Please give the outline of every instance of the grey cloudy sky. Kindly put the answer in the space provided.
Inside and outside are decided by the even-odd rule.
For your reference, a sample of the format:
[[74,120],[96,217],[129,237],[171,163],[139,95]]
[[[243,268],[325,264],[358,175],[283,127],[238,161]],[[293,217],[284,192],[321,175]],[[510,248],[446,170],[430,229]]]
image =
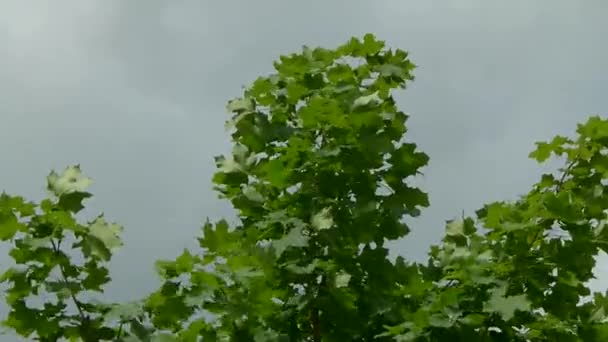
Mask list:
[[[543,170],[526,157],[535,141],[561,134],[572,134],[576,124],[591,115],[607,113],[608,48],[605,43],[608,2],[602,0],[490,1],[484,0],[350,1],[246,1],[104,1],[76,0],[63,2],[2,0],[0,10],[0,189],[40,201],[44,193],[44,178],[48,172],[77,162],[96,182],[92,189],[96,197],[88,205],[91,215],[103,210],[108,218],[125,225],[124,246],[110,265],[114,280],[107,295],[116,300],[139,298],[157,287],[152,261],[176,256],[184,247],[193,247],[204,217],[231,217],[231,208],[210,190],[214,155],[229,151],[230,145],[223,128],[226,100],[241,94],[241,87],[270,70],[277,56],[299,50],[301,45],[335,47],[355,35],[371,32],[391,46],[408,50],[418,67],[415,82],[398,97],[401,108],[410,114],[410,138],[432,157],[421,184],[430,194],[431,206],[413,225],[414,232],[405,241],[395,244],[395,251],[416,259],[424,258],[428,245],[440,239],[445,220],[480,207],[485,202],[509,198],[525,193]],[[594,282],[596,290],[608,287],[608,278]],[[602,259],[599,272],[608,273],[608,259]],[[0,265],[8,263],[5,249],[0,249]],[[1,303],[0,314],[5,315],[6,307]]]

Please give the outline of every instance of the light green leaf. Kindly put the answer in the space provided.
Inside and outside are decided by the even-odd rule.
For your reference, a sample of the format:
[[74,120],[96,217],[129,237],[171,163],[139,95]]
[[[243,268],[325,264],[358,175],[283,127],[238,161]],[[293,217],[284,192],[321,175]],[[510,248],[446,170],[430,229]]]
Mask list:
[[58,174],[54,171],[52,171],[47,178],[48,188],[52,193],[59,197],[64,194],[75,192],[86,192],[86,189],[92,184],[92,180],[90,178],[83,175],[79,165],[75,165],[66,168],[61,174]]
[[245,167],[249,167],[255,160],[256,156],[252,153],[250,153],[249,149],[244,145],[240,144],[236,144],[233,148],[232,153],[236,162]]
[[291,228],[288,234],[277,240],[272,240],[272,245],[278,258],[284,253],[284,251],[291,247],[306,247],[308,244],[308,237],[303,234],[303,230],[301,226],[296,226]]
[[455,236],[464,235],[464,222],[461,220],[452,220],[447,223],[446,228],[446,234],[450,236]]
[[240,144],[236,144],[233,149],[232,155],[222,156],[215,157],[219,172],[225,173],[243,172],[254,163],[256,158],[255,154],[249,152],[246,146]]
[[262,203],[265,199],[254,187],[250,186],[243,186],[243,195],[250,200],[256,202]]
[[489,312],[497,312],[507,321],[511,319],[519,309],[521,311],[526,311],[530,310],[531,304],[530,302],[524,294],[512,296],[505,296],[506,291],[507,289],[505,285],[497,288],[493,289],[490,300],[484,304],[484,311]]
[[141,302],[129,302],[131,303],[118,304],[114,304],[110,310],[104,315],[104,321],[109,323],[119,320],[128,321],[137,317],[144,313],[143,307]]
[[335,283],[336,283],[336,287],[339,288],[348,286],[349,282],[350,282],[351,276],[350,274],[344,271],[340,271],[336,276]]
[[327,207],[326,207],[312,217],[311,222],[312,226],[318,230],[322,230],[329,229],[334,225],[333,219],[331,215],[331,208]]
[[598,185],[595,186],[593,190],[593,196],[596,197],[600,197],[602,196],[604,191],[604,187],[603,186],[598,184]]
[[594,310],[594,311],[589,319],[590,322],[601,323],[599,322],[604,322],[604,321],[606,318],[606,314],[604,309],[601,305],[598,309]]
[[390,64],[386,64],[379,66],[377,69],[381,76],[387,77],[396,76],[400,77],[404,77],[407,73],[403,68],[396,65]]
[[283,267],[289,271],[296,274],[310,274],[317,268],[323,265],[321,261],[319,259],[315,259],[310,263],[309,263],[304,266],[297,265],[295,262],[288,263],[281,265]]
[[250,98],[237,98],[229,101],[226,107],[227,111],[231,112],[235,112],[239,113],[244,112],[253,111],[255,107],[255,105],[254,101]]
[[608,222],[606,219],[602,219],[604,220],[600,220],[596,227],[594,227],[593,232],[596,237],[600,236],[604,230]]
[[360,107],[367,106],[375,106],[380,104],[384,101],[380,98],[378,90],[370,95],[362,96],[356,99],[353,103],[353,109]]
[[112,250],[121,246],[122,242],[119,236],[123,229],[120,225],[116,224],[111,224],[107,222],[101,214],[89,225],[89,233],[93,236],[101,241],[108,250]]
[[167,333],[159,333],[152,336],[151,341],[152,342],[177,342],[178,340],[179,339],[175,336]]
[[278,333],[272,330],[265,328],[261,327],[257,327],[254,331],[254,342],[262,342],[279,341],[281,340]]
[[434,314],[430,315],[429,320],[429,324],[434,327],[444,328],[448,328],[452,326],[454,324],[446,314],[442,313],[436,313],[438,314]]
[[243,170],[242,166],[238,163],[236,162],[232,156],[229,156],[225,157],[220,157],[218,158],[219,170],[220,172],[227,173],[238,172]]
[[42,238],[34,238],[30,236],[28,236],[22,239],[23,243],[27,245],[33,250],[34,250],[45,247],[49,247],[51,243],[52,238],[49,236]]

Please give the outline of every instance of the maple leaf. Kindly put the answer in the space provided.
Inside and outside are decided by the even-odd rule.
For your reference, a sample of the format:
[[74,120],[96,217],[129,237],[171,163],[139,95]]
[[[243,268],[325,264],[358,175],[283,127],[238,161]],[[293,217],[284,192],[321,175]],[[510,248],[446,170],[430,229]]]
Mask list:
[[350,274],[344,271],[340,271],[336,276],[335,283],[336,283],[336,287],[339,288],[348,286],[349,282],[350,282],[351,276]]
[[461,220],[451,220],[446,226],[446,234],[452,236],[457,236],[464,235],[464,222]]
[[516,311],[525,311],[530,310],[531,304],[525,294],[510,296],[505,295],[507,290],[506,286],[502,286],[493,289],[491,293],[491,297],[489,301],[484,304],[484,311],[489,312],[498,312],[507,322],[515,315]]
[[318,230],[324,230],[329,229],[333,226],[334,222],[331,213],[331,208],[327,207],[312,216],[311,221],[312,226]]
[[374,92],[374,93],[357,98],[353,103],[353,108],[357,108],[367,106],[374,106],[378,105],[383,102],[381,97],[380,99],[379,93],[378,91]]
[[80,165],[68,166],[60,175],[53,170],[47,177],[48,189],[57,196],[73,192],[84,192],[92,184],[92,180],[81,173]]
[[293,247],[307,247],[309,238],[303,233],[303,228],[300,226],[295,226],[290,229],[288,234],[284,235],[282,238],[272,241],[272,245],[276,254],[278,258],[283,254],[286,249]]
[[110,252],[122,245],[122,242],[119,236],[120,233],[123,229],[119,224],[110,224],[104,219],[103,215],[99,215],[94,221],[89,224],[88,231],[90,238],[85,240],[87,248],[93,254],[106,260],[108,260],[110,256]]

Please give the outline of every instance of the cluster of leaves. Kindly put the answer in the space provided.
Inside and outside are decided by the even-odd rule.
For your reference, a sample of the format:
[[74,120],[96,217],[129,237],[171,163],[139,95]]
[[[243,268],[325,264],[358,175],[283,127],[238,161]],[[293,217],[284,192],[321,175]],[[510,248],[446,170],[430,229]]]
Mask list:
[[[478,210],[476,219],[466,218],[449,222],[441,245],[432,247],[429,263],[424,268],[422,282],[404,285],[404,295],[423,303],[419,309],[408,313],[403,324],[391,327],[385,335],[392,335],[403,341],[439,341],[450,338],[472,341],[608,341],[608,299],[605,294],[595,293],[592,297],[586,283],[592,278],[598,250],[608,251],[608,210],[608,120],[592,116],[586,123],[578,125],[576,141],[559,135],[549,142],[540,142],[530,156],[542,163],[552,155],[564,159],[566,165],[556,174],[544,174],[529,193],[513,202],[498,202],[489,204]],[[417,292],[424,288],[424,293]]]
[[5,270],[0,276],[0,282],[9,284],[5,299],[11,310],[3,325],[12,329],[21,336],[35,335],[42,341],[55,341],[59,339],[94,341],[101,339],[113,339],[119,335],[121,327],[113,327],[111,320],[115,310],[112,305],[106,305],[87,298],[102,291],[103,287],[110,279],[106,264],[110,260],[113,250],[122,244],[118,235],[122,229],[119,225],[106,222],[102,214],[86,224],[79,223],[75,216],[83,208],[82,201],[92,196],[87,190],[92,180],[81,173],[79,166],[71,166],[61,174],[53,172],[47,177],[50,196],[38,205],[25,201],[21,196],[10,196],[5,193],[0,194],[0,240],[14,242],[9,254],[13,259],[15,265]]
[[[388,49],[370,33],[334,49],[304,47],[301,53],[284,56],[275,65],[276,73],[256,80],[241,97],[227,103],[232,116],[227,125],[235,144],[231,155],[216,157],[215,189],[236,208],[240,222],[232,228],[225,220],[204,223],[199,251],[186,250],[174,260],[161,260],[155,263],[162,282],[159,289],[136,303],[107,304],[91,299],[110,280],[106,266],[114,248],[120,246],[119,226],[107,223],[101,215],[88,224],[78,223],[75,215],[83,208],[82,201],[92,195],[85,190],[91,181],[75,166],[47,177],[51,197],[37,205],[4,193],[0,198],[0,238],[13,244],[10,254],[17,264],[3,272],[0,281],[10,285],[5,298],[11,310],[4,325],[20,335],[44,341],[70,340],[97,341],[423,341],[603,341],[608,339],[607,298],[599,293],[584,302],[591,293],[585,284],[591,277],[597,250],[608,250],[607,215],[608,193],[608,121],[595,117],[578,127],[576,140],[558,136],[549,143],[540,143],[531,156],[542,162],[554,154],[567,160],[559,175],[545,174],[528,194],[513,202],[490,203],[477,212],[477,218],[466,217],[448,222],[443,242],[431,248],[428,265],[388,259],[387,241],[403,238],[410,231],[403,218],[416,216],[429,204],[426,193],[408,183],[427,163],[429,157],[405,139],[407,115],[397,109],[391,91],[405,86],[414,68],[405,51]],[[45,298],[40,306],[31,302]]]

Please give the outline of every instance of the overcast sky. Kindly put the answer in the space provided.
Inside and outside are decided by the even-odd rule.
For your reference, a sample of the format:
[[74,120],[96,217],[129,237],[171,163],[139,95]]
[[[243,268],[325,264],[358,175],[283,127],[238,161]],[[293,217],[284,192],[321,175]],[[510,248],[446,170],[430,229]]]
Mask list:
[[[231,204],[218,200],[210,181],[214,170],[213,157],[231,149],[224,127],[226,100],[241,94],[243,86],[272,70],[272,63],[279,55],[298,51],[303,44],[333,48],[352,37],[371,32],[391,46],[409,51],[416,68],[416,81],[398,97],[400,108],[410,114],[409,137],[432,157],[421,186],[430,194],[431,205],[413,225],[414,232],[404,241],[396,244],[394,251],[422,261],[429,245],[440,239],[445,220],[476,209],[488,201],[515,198],[537,180],[543,169],[527,158],[534,142],[560,134],[573,134],[576,124],[592,114],[607,114],[608,48],[606,44],[608,3],[604,0],[489,1],[485,0],[305,1],[268,0],[210,1],[36,1],[4,0],[0,1],[0,189],[38,201],[43,197],[47,172],[78,162],[95,181],[94,198],[88,202],[88,214],[104,211],[107,218],[125,225],[123,249],[117,253],[111,267],[114,280],[107,293],[113,300],[136,299],[158,287],[152,264],[158,258],[174,258],[185,247],[194,247],[204,218],[232,217]],[[608,288],[608,276],[593,283],[595,290]],[[0,248],[0,265],[7,265],[6,248]],[[608,259],[601,260],[599,273],[608,273]],[[0,318],[7,312],[4,302],[0,304]]]

